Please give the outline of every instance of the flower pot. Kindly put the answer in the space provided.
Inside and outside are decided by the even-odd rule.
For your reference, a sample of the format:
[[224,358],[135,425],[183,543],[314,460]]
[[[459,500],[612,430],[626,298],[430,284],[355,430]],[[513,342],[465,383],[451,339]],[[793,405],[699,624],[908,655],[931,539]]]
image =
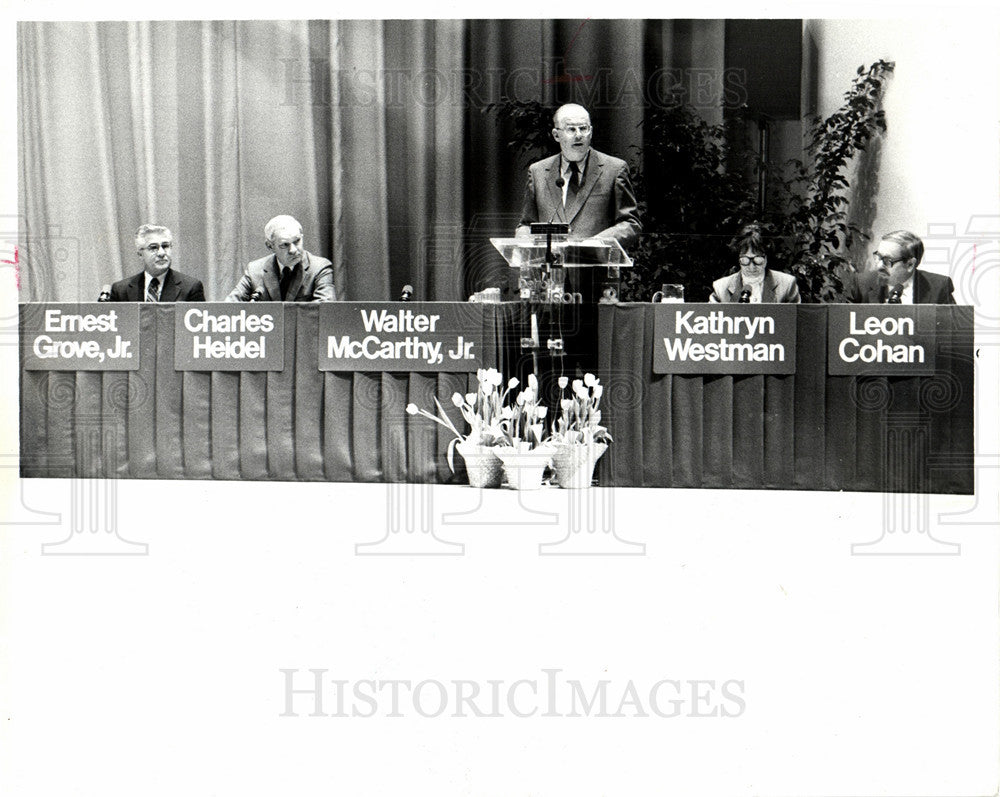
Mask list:
[[462,456],[465,463],[470,486],[479,487],[495,488],[500,486],[502,475],[502,464],[496,453],[496,448],[465,442],[460,442],[455,446]]
[[595,466],[597,461],[607,450],[607,444],[602,442],[588,444],[584,443],[570,443],[564,442],[557,445],[552,464],[556,481],[560,487],[574,489],[586,488],[591,486]]
[[549,445],[543,445],[533,449],[525,447],[501,446],[496,449],[497,455],[501,461],[510,486],[519,490],[540,489],[544,472],[551,462],[553,450]]

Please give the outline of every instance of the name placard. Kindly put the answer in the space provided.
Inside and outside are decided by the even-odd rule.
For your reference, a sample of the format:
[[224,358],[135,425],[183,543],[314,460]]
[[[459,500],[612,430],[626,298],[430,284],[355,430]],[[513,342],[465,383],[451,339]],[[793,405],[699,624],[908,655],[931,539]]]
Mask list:
[[284,306],[281,302],[219,303],[179,304],[175,306],[175,370],[218,371],[281,371],[284,365]]
[[440,302],[398,303],[335,302],[321,305],[319,316],[319,370],[324,371],[381,371],[470,372],[482,367],[482,345],[484,310],[482,305]]
[[715,303],[683,304],[656,304],[654,311],[654,333],[653,372],[657,374],[790,374],[795,372],[796,310],[794,306],[775,304],[719,304]]
[[932,373],[935,368],[935,348],[936,308],[931,305],[830,305],[828,313],[828,374],[835,375],[914,375]]
[[122,371],[137,370],[139,366],[139,338],[138,305],[129,303],[60,303],[56,304],[24,304],[20,305],[21,337],[25,370],[92,371]]

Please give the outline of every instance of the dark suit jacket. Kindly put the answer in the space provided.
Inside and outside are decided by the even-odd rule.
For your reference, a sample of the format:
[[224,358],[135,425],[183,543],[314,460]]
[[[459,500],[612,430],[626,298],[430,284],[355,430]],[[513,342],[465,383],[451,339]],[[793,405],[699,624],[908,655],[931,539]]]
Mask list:
[[[763,303],[801,303],[801,298],[799,294],[795,277],[786,273],[772,270],[768,268],[765,273],[762,285],[762,294],[761,298]],[[740,271],[735,274],[713,281],[713,291],[708,301],[726,303],[737,302],[743,289],[742,277]]]
[[556,155],[532,164],[529,168],[523,206],[517,233],[527,233],[529,224],[537,222],[557,222],[570,224],[570,240],[581,240],[592,237],[614,238],[625,248],[636,240],[641,230],[634,193],[625,161],[591,149],[582,185],[573,201],[564,209],[562,201],[562,188],[555,184],[560,175],[560,156]]
[[[337,301],[337,295],[334,285],[333,267],[332,262],[304,251],[301,263],[294,268],[285,301],[306,302],[316,302]],[[226,298],[227,302],[249,301],[255,291],[260,290],[262,295],[261,301],[281,301],[280,280],[278,274],[276,256],[272,255],[250,262],[238,284]]]
[[[918,268],[914,273],[913,296],[914,304],[955,304],[953,283],[950,277],[922,271]],[[852,274],[844,280],[844,297],[847,302],[856,303],[884,303],[887,297],[888,287],[881,279],[878,270],[873,269],[865,272]]]
[[[160,302],[201,302],[206,301],[202,282],[178,271],[171,267],[167,271],[164,277],[160,295]],[[132,277],[115,282],[112,286],[110,301],[120,301],[141,302],[145,301],[145,286],[144,271]]]

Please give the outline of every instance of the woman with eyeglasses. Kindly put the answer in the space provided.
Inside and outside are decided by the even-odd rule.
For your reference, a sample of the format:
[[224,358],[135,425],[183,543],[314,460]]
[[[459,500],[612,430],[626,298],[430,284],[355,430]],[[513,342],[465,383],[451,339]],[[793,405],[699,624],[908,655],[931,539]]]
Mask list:
[[739,269],[736,273],[713,282],[713,292],[709,298],[711,302],[734,303],[801,303],[795,276],[767,268],[767,252],[760,224],[752,223],[743,227],[730,246],[738,255]]

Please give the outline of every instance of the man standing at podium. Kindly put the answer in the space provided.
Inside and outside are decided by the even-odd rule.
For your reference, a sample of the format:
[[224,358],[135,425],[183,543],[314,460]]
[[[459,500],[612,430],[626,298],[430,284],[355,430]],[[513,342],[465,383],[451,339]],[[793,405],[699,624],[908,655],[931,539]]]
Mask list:
[[569,239],[576,241],[592,238],[614,238],[625,248],[636,239],[641,230],[634,193],[626,162],[590,148],[593,132],[588,111],[580,105],[568,104],[560,107],[554,115],[553,137],[560,146],[560,153],[532,164],[529,168],[523,207],[516,235],[523,236],[530,234],[530,223],[553,222],[569,224]]
[[334,284],[333,266],[330,261],[312,254],[304,249],[302,225],[290,215],[280,215],[271,219],[264,227],[265,244],[272,254],[249,263],[238,284],[226,298],[227,302],[254,301],[324,302],[338,300]]
[[115,282],[111,287],[109,301],[152,302],[192,302],[205,300],[203,285],[200,281],[171,268],[173,243],[171,230],[159,225],[143,224],[138,228],[135,239],[138,257],[143,262],[143,271],[133,277]]

